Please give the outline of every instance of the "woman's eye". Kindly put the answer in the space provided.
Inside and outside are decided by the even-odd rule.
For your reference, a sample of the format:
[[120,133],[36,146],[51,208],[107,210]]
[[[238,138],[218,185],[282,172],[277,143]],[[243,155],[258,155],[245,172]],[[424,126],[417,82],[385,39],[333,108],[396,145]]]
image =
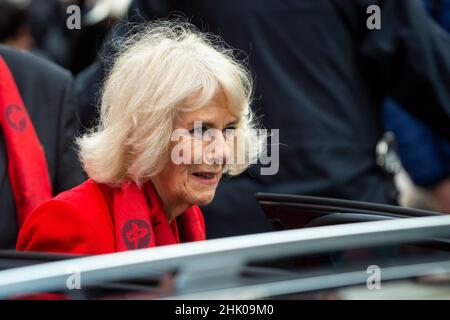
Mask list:
[[228,127],[223,130],[223,134],[233,134],[236,129],[236,127],[235,126],[232,126]]
[[207,129],[207,128],[203,126],[201,127],[196,127],[190,131],[191,134],[198,135],[202,135]]

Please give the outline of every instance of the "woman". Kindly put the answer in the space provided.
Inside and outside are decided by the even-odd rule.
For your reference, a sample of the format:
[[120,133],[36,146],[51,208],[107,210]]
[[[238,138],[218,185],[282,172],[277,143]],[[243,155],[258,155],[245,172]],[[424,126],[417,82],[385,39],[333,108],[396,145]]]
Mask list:
[[[237,144],[238,139],[253,144],[258,141],[251,141],[252,115],[249,105],[252,91],[252,82],[245,68],[234,59],[231,50],[195,30],[188,24],[177,22],[159,22],[151,24],[136,36],[127,40],[106,80],[103,90],[100,121],[95,130],[77,140],[81,160],[89,179],[82,184],[42,204],[26,219],[19,235],[17,250],[46,251],[66,253],[98,254],[157,246],[205,239],[204,221],[198,205],[205,205],[212,201],[218,183],[224,173],[235,175],[245,170],[256,151],[239,149],[247,144]],[[238,164],[228,162],[230,153],[245,153],[246,162]],[[211,130],[216,133],[205,140],[204,133]],[[173,140],[173,132],[187,132]],[[233,132],[232,139],[225,139],[228,132]],[[209,147],[214,136],[214,148]]]

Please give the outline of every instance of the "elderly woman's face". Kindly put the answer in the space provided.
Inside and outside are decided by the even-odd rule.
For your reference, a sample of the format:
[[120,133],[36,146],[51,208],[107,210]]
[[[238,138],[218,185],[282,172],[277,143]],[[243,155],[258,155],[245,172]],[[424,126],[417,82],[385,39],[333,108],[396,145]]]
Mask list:
[[[165,200],[180,205],[192,206],[196,204],[205,205],[212,201],[218,184],[221,178],[224,165],[231,146],[226,143],[225,134],[233,130],[236,126],[238,118],[231,113],[224,95],[219,94],[205,106],[189,111],[180,113],[174,123],[174,129],[182,129],[190,134],[179,141],[171,143],[171,152],[176,145],[191,148],[189,163],[175,164],[172,157],[165,169],[153,180],[161,197]],[[220,134],[214,135],[214,148],[208,148],[211,144],[211,140],[201,138],[207,133],[212,131]]]

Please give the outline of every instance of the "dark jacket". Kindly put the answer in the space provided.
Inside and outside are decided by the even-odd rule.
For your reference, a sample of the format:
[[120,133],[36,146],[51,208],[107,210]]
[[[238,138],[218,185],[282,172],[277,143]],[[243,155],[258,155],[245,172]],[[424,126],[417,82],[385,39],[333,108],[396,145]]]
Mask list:
[[[260,191],[324,196],[381,203],[396,203],[396,193],[391,176],[386,176],[376,164],[375,147],[382,134],[381,109],[384,96],[392,96],[410,111],[450,140],[450,39],[428,16],[419,0],[286,0],[242,0],[237,3],[229,0],[205,0],[171,1],[143,0],[134,2],[128,20],[135,21],[163,17],[173,10],[181,11],[203,30],[211,31],[220,35],[233,47],[241,50],[248,55],[248,61],[256,80],[254,107],[267,129],[280,129],[280,170],[276,176],[259,176],[259,170],[221,183],[212,204],[205,208],[205,218],[209,237],[214,237],[264,231],[270,228],[254,198],[254,193]],[[368,30],[366,23],[368,18],[367,9],[369,5],[378,5],[381,10],[381,30]],[[93,88],[89,81],[79,88]]]
[[[422,187],[431,189],[443,181],[450,178],[450,142],[445,140],[434,132],[426,125],[410,114],[394,101],[387,99],[384,106],[383,114],[386,128],[395,134],[398,150],[401,160],[403,166],[408,173],[415,184]],[[425,7],[436,22],[448,32],[450,32],[450,0],[424,0]]]
[[[52,186],[55,195],[82,182],[84,178],[73,144],[74,138],[78,130],[76,118],[76,110],[77,106],[73,92],[73,82],[72,77],[68,72],[52,63],[27,53],[22,52],[0,45],[0,54],[5,60],[12,73],[39,139],[44,148]],[[16,210],[7,170],[7,155],[2,133],[0,129],[0,249],[14,249],[18,232]]]

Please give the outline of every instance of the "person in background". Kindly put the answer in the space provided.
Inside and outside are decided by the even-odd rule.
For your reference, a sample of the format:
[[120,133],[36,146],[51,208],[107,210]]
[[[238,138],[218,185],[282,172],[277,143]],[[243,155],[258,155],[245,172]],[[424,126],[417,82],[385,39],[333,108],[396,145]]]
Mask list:
[[[7,44],[21,50],[26,50],[43,57],[71,71],[75,75],[94,61],[99,47],[102,43],[104,37],[110,30],[114,23],[124,15],[129,4],[130,0],[0,0],[0,43]],[[79,8],[80,17],[76,18],[74,8]],[[79,22],[79,27],[72,25],[75,21]]]
[[[409,113],[400,105],[391,99],[387,99],[384,106],[383,115],[386,129],[391,131],[395,134],[399,155],[403,166],[414,184],[422,189],[407,188],[410,194],[405,195],[406,205],[415,206],[419,206],[450,213],[450,142],[434,132],[430,127]],[[436,22],[448,32],[450,32],[450,0],[424,0],[424,4],[430,14]],[[420,191],[429,191],[431,197],[428,197],[426,193]],[[428,104],[424,104],[424,109],[428,108]]]
[[0,45],[0,121],[0,249],[15,249],[19,228],[33,209],[43,201],[82,182],[85,178],[74,149],[74,138],[78,131],[76,116],[77,106],[73,90],[73,78],[68,72],[52,63],[26,52],[19,51],[7,46]]
[[22,50],[31,50],[34,44],[33,36],[32,35],[29,20],[29,5],[27,1],[9,0],[0,0],[0,43],[2,43],[16,48]]

